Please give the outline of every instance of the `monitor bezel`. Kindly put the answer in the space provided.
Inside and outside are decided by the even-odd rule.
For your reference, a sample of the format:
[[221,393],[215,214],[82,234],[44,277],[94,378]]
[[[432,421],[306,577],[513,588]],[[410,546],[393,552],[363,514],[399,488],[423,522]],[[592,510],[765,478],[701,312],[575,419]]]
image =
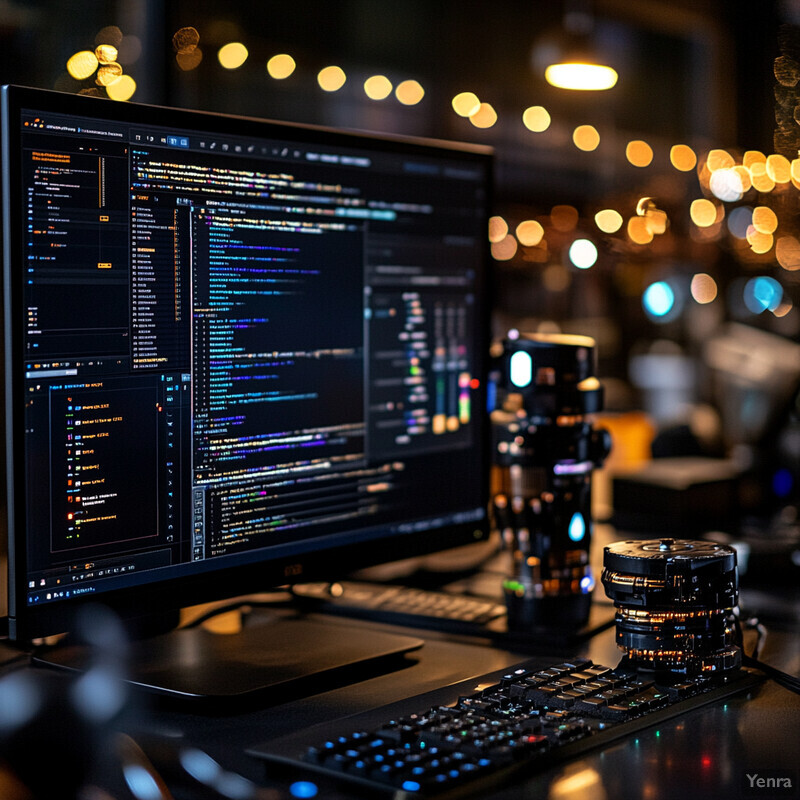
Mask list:
[[[12,155],[20,150],[20,113],[25,108],[126,123],[147,122],[186,130],[201,129],[211,134],[278,138],[289,135],[298,141],[318,141],[322,135],[329,144],[370,149],[397,148],[401,153],[475,159],[485,171],[487,221],[491,202],[493,149],[482,145],[385,134],[134,103],[120,103],[109,100],[17,86],[2,87],[2,120],[3,342],[4,366],[2,383],[6,457],[5,512],[8,535],[8,589],[9,637],[22,642],[66,632],[77,609],[89,603],[108,605],[124,619],[145,617],[202,603],[226,599],[301,581],[339,578],[359,568],[420,556],[489,538],[488,512],[482,519],[426,531],[423,535],[397,534],[350,545],[327,547],[293,555],[263,556],[252,564],[188,575],[37,606],[27,605],[25,491],[24,464],[24,394],[18,387],[22,373],[22,274],[11,265],[22,244],[22,208],[12,197],[21,184],[21,164]],[[485,410],[490,336],[490,262],[488,238],[481,239],[483,272],[478,278],[476,295],[479,301],[476,318],[485,342],[475,353],[477,373],[482,378],[475,407]],[[476,469],[482,470],[480,508],[487,509],[489,496],[489,414],[477,414],[480,452]]]

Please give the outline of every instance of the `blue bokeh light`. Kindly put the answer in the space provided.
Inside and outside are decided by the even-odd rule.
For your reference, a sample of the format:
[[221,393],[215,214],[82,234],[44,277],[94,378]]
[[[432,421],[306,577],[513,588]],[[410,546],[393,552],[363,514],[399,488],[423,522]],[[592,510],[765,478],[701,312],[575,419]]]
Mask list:
[[783,298],[783,289],[781,285],[776,279],[766,276],[758,276],[747,281],[744,288],[744,302],[749,311],[755,314],[759,314],[766,310],[774,311],[780,304]]
[[671,286],[665,281],[658,281],[648,286],[644,293],[642,301],[645,311],[651,316],[655,318],[662,318],[667,316],[672,311],[675,304],[675,294]]

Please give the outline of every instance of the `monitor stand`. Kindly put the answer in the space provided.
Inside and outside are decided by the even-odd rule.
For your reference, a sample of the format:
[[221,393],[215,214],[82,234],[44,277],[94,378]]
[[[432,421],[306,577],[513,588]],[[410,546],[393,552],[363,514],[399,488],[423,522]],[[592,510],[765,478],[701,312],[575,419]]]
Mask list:
[[[127,659],[127,680],[135,686],[171,700],[232,703],[240,699],[279,700],[284,701],[376,675],[403,666],[404,655],[422,647],[423,641],[414,637],[387,632],[349,620],[293,613],[285,614],[257,610],[250,614],[239,632],[218,634],[201,627],[179,629],[131,642]],[[36,655],[34,662],[72,670],[84,670],[92,665],[92,651],[87,646],[66,644]]]

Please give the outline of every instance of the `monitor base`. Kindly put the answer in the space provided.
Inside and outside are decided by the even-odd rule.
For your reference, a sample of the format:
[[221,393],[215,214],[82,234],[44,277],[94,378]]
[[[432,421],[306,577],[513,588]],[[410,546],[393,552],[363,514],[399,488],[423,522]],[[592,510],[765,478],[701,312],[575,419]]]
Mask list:
[[[404,656],[424,645],[421,639],[336,620],[298,615],[288,616],[258,612],[250,615],[239,633],[218,634],[201,627],[180,629],[130,643],[126,666],[128,682],[137,688],[171,700],[229,704],[242,699],[277,700],[284,701],[366,678],[402,665]],[[70,670],[85,670],[91,665],[92,653],[88,647],[68,644],[36,655],[34,661],[39,664]]]

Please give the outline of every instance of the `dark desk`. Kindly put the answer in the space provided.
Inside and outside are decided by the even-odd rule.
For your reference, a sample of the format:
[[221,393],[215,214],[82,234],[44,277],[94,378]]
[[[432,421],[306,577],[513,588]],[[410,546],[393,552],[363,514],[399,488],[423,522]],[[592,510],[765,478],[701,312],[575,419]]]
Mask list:
[[[518,784],[478,795],[482,798],[548,798],[558,800],[641,798],[652,800],[800,796],[800,697],[767,680],[750,697],[738,695],[697,709],[535,775]],[[248,748],[326,720],[332,720],[512,665],[531,656],[479,640],[326,616],[327,625],[360,626],[366,636],[375,628],[410,633],[426,641],[422,649],[406,656],[401,668],[287,702],[252,704],[226,712],[203,714],[193,710],[157,708],[139,696],[125,722],[123,728],[144,743],[151,736],[201,747],[227,770],[234,771],[264,786],[287,786],[273,782],[263,763],[245,754]],[[784,615],[784,623],[769,624],[762,660],[793,675],[800,675],[800,615]],[[570,653],[557,651],[540,656],[552,664],[570,655],[585,655],[597,663],[615,666],[620,657],[611,628],[596,635]],[[748,791],[748,774],[773,775],[791,775],[795,793],[777,795],[766,789]],[[352,797],[320,784],[319,799]],[[190,795],[174,788],[175,800],[204,800],[212,795]],[[26,668],[17,662],[0,667],[0,675]],[[798,605],[792,589],[785,590],[791,607]],[[31,755],[46,768],[47,754]],[[753,602],[769,608],[762,596],[755,593]],[[131,800],[129,793],[122,791],[113,800]],[[781,597],[780,590],[769,598]],[[276,797],[289,798],[283,791]]]
[[[770,769],[791,775],[796,787],[800,769],[800,697],[767,680],[751,697],[739,696],[695,710],[565,764],[559,765],[513,786],[480,797],[505,798],[644,798],[651,800],[776,796],[763,789],[747,794],[747,773],[766,775]],[[227,715],[207,717],[176,711],[153,712],[147,721],[162,732],[199,745],[225,766],[261,783],[269,783],[263,765],[244,754],[248,747],[322,721],[340,717],[516,663],[527,656],[472,641],[413,631],[427,642],[421,650],[409,657],[403,669],[284,704]],[[792,674],[800,674],[800,639],[796,632],[771,630],[762,659]],[[606,630],[585,644],[578,653],[600,663],[615,665],[619,658],[612,630]],[[331,617],[330,624],[362,624],[367,635],[372,623],[354,623]],[[318,797],[347,797],[323,787]],[[552,660],[557,662],[563,654],[556,654]]]

